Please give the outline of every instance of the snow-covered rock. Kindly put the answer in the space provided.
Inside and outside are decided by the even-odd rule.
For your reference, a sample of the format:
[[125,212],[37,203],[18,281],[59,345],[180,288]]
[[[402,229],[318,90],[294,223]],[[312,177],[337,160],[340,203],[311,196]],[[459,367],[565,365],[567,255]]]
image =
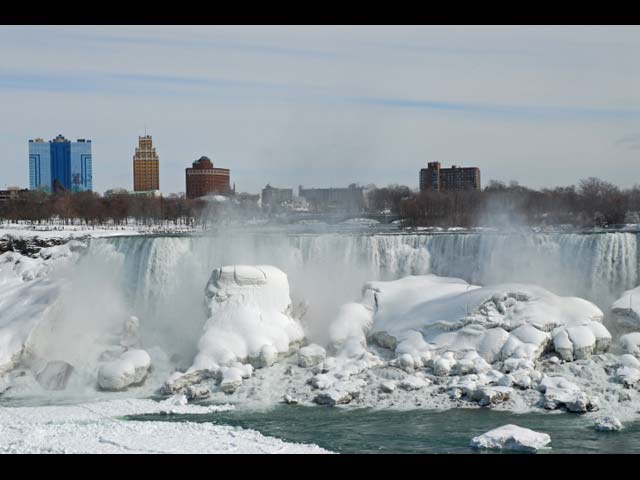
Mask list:
[[[397,365],[410,372],[412,359],[414,369],[429,364],[437,376],[492,370],[490,365],[501,360],[509,369],[509,362],[529,362],[527,369],[546,351],[556,349],[564,359],[584,358],[607,349],[612,337],[602,324],[603,312],[594,305],[583,299],[571,297],[560,297],[538,286],[522,284],[507,284],[483,287],[470,285],[460,279],[423,275],[406,277],[398,280],[369,282],[364,285],[361,304],[347,304],[330,327],[340,332],[340,342],[345,345],[350,337],[366,346],[365,337],[386,348],[394,349],[398,356]],[[483,361],[466,356],[470,352]],[[513,365],[512,369],[524,368]]]
[[622,366],[616,370],[615,375],[616,379],[626,387],[634,387],[640,383],[640,369],[638,368],[627,366]]
[[594,401],[575,384],[562,377],[544,377],[540,383],[540,389],[544,394],[544,408],[552,410],[564,406],[568,411],[580,413],[597,409]]
[[387,393],[391,393],[396,390],[397,385],[396,381],[389,380],[381,382],[380,387],[379,386],[381,392]]
[[633,332],[621,336],[619,339],[619,343],[625,353],[631,354],[637,357],[640,357],[640,332]]
[[611,309],[618,324],[624,327],[638,329],[640,326],[640,286],[633,289],[625,291],[621,297],[613,303]]
[[312,344],[301,348],[298,352],[298,365],[303,368],[307,368],[315,366],[321,363],[326,357],[326,352],[324,348],[316,344]]
[[299,400],[291,395],[289,394],[285,394],[283,398],[283,402],[286,404],[298,404],[299,402]]
[[406,376],[399,384],[399,387],[405,390],[417,390],[427,386],[432,382],[428,379],[424,378],[415,374]]
[[345,381],[347,382],[340,382],[329,389],[317,394],[313,400],[316,404],[333,406],[343,404],[347,404],[359,396],[364,382],[360,381],[356,382]]
[[190,371],[206,369],[214,371],[233,362],[261,358],[260,365],[271,361],[275,352],[279,354],[287,353],[292,345],[303,340],[304,334],[300,323],[289,315],[291,304],[288,281],[285,273],[273,266],[248,266],[237,265],[220,267],[214,270],[205,290],[209,319],[205,325],[203,335],[199,342],[198,351]]
[[107,362],[101,365],[98,371],[98,385],[102,390],[113,391],[123,390],[130,386],[134,386],[142,383],[146,377],[151,364],[150,356],[143,350],[136,349],[124,352],[118,359]]
[[508,400],[513,392],[513,388],[502,386],[488,386],[479,388],[472,393],[472,398],[477,401],[480,406],[487,406],[502,403]]
[[160,393],[167,395],[176,395],[183,394],[189,399],[205,398],[209,395],[210,391],[205,382],[212,380],[216,381],[222,378],[220,372],[214,372],[206,370],[199,370],[187,373],[176,372],[167,379],[160,389]]
[[607,415],[597,419],[594,425],[595,429],[599,431],[620,431],[623,427],[622,423],[613,415]]
[[533,452],[546,447],[551,441],[550,435],[544,433],[538,432],[511,424],[509,424],[492,430],[471,440],[470,445],[473,448],[500,449],[517,450]]

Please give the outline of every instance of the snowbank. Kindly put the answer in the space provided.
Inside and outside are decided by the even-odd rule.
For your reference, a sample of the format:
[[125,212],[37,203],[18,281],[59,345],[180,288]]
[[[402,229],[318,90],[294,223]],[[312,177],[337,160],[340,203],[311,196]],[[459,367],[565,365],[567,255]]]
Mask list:
[[215,371],[239,361],[252,363],[256,366],[272,363],[274,355],[287,353],[292,345],[303,340],[304,333],[298,321],[290,316],[291,304],[289,293],[289,286],[286,274],[273,266],[247,266],[237,265],[218,268],[214,270],[205,290],[209,319],[205,325],[203,335],[199,342],[199,350],[189,371],[205,369]]

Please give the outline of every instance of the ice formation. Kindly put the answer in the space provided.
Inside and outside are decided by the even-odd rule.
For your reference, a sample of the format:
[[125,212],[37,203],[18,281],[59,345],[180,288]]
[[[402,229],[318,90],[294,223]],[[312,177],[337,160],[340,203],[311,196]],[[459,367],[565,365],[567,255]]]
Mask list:
[[492,430],[471,440],[470,445],[473,448],[498,449],[519,450],[533,452],[546,447],[552,441],[548,434],[538,432],[510,424]]
[[[186,375],[192,375],[196,372],[214,372],[220,381],[220,390],[230,394],[239,387],[243,379],[250,377],[254,368],[273,366],[279,355],[292,354],[304,339],[304,332],[298,320],[292,317],[292,309],[287,275],[275,267],[266,265],[256,266],[234,265],[221,267],[214,270],[205,290],[209,320],[205,324],[203,334],[198,344],[198,352]],[[183,386],[174,386],[184,382],[183,375],[176,373],[166,382],[165,390],[174,392],[188,390],[194,382],[188,382]],[[319,346],[308,348],[309,357],[302,355],[303,361],[313,361],[319,352]]]

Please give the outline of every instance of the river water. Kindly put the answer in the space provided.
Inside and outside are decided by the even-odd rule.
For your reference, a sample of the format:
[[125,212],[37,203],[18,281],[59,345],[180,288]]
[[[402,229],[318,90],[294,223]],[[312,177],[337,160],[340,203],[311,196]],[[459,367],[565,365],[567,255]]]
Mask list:
[[640,453],[640,422],[628,423],[620,432],[598,432],[593,429],[594,417],[565,413],[535,413],[517,414],[486,409],[416,410],[406,411],[283,405],[260,411],[239,408],[233,411],[202,415],[144,415],[128,417],[128,420],[211,422],[256,430],[265,435],[276,437],[289,442],[312,443],[337,453],[479,453],[486,452],[469,448],[469,442],[473,437],[505,424],[513,424],[549,434],[551,438],[551,449],[539,451],[544,454],[573,453]]

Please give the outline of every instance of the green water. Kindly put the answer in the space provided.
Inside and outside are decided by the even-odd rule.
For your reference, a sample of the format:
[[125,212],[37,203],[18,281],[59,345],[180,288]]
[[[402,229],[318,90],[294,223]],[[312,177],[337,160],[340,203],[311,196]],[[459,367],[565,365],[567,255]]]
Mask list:
[[538,453],[640,453],[640,422],[626,424],[621,432],[598,432],[593,429],[593,417],[589,418],[567,413],[553,414],[515,414],[484,409],[459,409],[443,411],[427,411],[423,410],[401,411],[320,407],[283,406],[261,411],[239,409],[207,415],[144,415],[127,417],[128,420],[144,421],[148,420],[206,422],[236,426],[256,430],[265,435],[276,437],[289,442],[312,443],[332,451],[342,453],[478,453],[467,446],[471,438],[503,425],[511,423],[551,435],[551,449]]

